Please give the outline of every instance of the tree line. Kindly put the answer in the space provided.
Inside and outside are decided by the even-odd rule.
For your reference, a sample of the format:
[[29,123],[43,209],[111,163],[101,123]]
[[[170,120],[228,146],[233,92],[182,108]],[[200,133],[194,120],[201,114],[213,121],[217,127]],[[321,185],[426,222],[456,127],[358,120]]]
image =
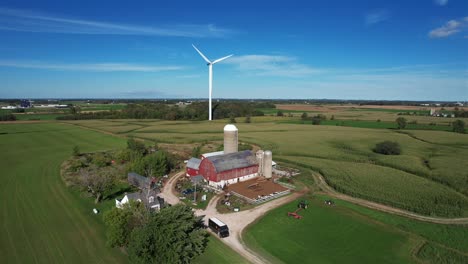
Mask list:
[[[64,116],[58,117],[59,120],[73,120],[96,119],[153,119],[176,120],[204,120],[208,118],[208,102],[194,102],[188,105],[181,106],[168,104],[160,102],[152,103],[144,102],[146,103],[135,103],[129,104],[123,109],[119,111],[114,110],[94,112],[82,112],[76,107],[72,107],[69,114]],[[263,112],[256,109],[272,105],[264,103],[228,101],[228,102],[215,103],[213,106],[213,118],[218,119],[246,116],[264,116]]]

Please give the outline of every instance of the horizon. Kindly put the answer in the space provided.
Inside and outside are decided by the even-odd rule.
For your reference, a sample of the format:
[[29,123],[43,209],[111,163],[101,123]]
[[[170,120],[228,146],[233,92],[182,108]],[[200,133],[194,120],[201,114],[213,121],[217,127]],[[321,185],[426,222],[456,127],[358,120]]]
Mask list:
[[468,11],[468,2],[459,0],[439,1],[392,1],[370,1],[311,3],[303,1],[264,4],[241,1],[229,5],[217,2],[185,3],[182,9],[178,3],[161,3],[147,2],[135,4],[101,1],[97,3],[58,3],[51,1],[7,1],[0,4],[0,31],[2,35],[0,46],[0,99],[111,99],[115,100],[200,99],[208,97],[208,71],[204,61],[191,46],[193,44],[211,60],[233,54],[235,55],[214,66],[213,99],[248,100],[329,100],[418,101],[464,102],[468,100]]

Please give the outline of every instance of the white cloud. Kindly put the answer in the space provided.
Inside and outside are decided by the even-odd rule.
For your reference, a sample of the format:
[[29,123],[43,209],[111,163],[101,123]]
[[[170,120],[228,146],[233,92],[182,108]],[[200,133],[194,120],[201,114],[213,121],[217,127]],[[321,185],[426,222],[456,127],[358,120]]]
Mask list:
[[119,63],[103,63],[81,64],[75,64],[53,63],[48,62],[28,61],[4,60],[0,60],[0,67],[30,68],[31,69],[53,70],[70,71],[81,71],[104,72],[152,72],[171,71],[180,70],[184,68],[180,66],[156,66],[135,64]]
[[304,64],[298,63],[296,57],[291,57],[276,55],[251,55],[235,56],[225,61],[226,63],[236,65],[239,70],[254,75],[282,76],[285,77],[300,77],[319,73],[322,71]]
[[437,5],[444,6],[448,3],[448,0],[434,0],[434,1]]
[[440,27],[434,29],[429,32],[429,37],[432,38],[443,38],[457,33],[464,30],[468,27],[468,17],[465,17],[459,20],[451,20],[447,22],[446,23],[446,24]]
[[35,12],[16,9],[0,8],[0,30],[5,30],[29,32],[61,33],[72,34],[91,34],[114,35],[139,35],[160,36],[183,37],[222,37],[233,34],[233,30],[226,29],[218,27],[212,24],[179,24],[152,26],[130,25],[79,19],[56,16]]
[[390,17],[390,16],[389,12],[385,9],[380,9],[378,10],[374,10],[370,12],[365,15],[365,24],[369,26],[375,24],[382,22],[389,19]]

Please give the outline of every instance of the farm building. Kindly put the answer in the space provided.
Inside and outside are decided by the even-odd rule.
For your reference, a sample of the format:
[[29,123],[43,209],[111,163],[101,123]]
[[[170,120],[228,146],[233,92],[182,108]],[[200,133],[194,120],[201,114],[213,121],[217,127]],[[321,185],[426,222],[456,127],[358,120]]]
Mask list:
[[232,184],[248,180],[258,176],[263,176],[271,179],[273,162],[276,165],[272,160],[272,152],[267,150],[265,151],[259,150],[256,154],[249,150],[238,152],[238,130],[234,125],[229,124],[224,127],[224,151],[220,151],[207,153],[201,155],[201,159],[193,158],[187,161],[186,170],[186,176],[195,177],[193,176],[202,175],[207,183],[214,187],[222,188],[228,184]]
[[125,204],[130,202],[131,201],[142,202],[148,210],[149,209],[155,210],[159,210],[163,207],[164,203],[164,199],[160,198],[157,194],[155,190],[150,190],[150,191],[146,193],[143,191],[141,191],[127,194],[126,193],[122,199],[116,199],[116,207],[118,208],[122,208]]
[[258,174],[258,167],[259,167],[257,159],[254,153],[249,150],[244,151],[220,155],[208,157],[202,160],[199,167],[199,174],[203,176],[208,183],[213,186],[222,188],[227,184],[232,184],[240,181],[244,181],[256,177]]
[[131,193],[125,194],[123,198],[119,199],[115,199],[117,209],[118,208],[122,208],[124,204],[133,201],[142,202],[147,209],[158,210],[164,205],[164,199],[157,196],[158,192],[156,187],[154,178],[148,178],[133,172],[129,172],[128,175],[128,183],[140,189],[138,192]]
[[197,158],[192,158],[190,159],[189,159],[186,165],[186,176],[194,176],[199,175],[199,167],[202,160]]

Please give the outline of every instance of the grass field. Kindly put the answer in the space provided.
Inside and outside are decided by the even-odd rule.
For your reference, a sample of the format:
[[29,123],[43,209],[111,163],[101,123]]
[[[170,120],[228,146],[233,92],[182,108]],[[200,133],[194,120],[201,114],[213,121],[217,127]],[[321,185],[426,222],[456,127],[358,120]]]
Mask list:
[[[321,122],[321,125],[330,126],[340,126],[362,128],[390,129],[397,129],[397,125],[396,122],[383,121],[377,122],[378,121],[355,120],[326,120]],[[407,130],[429,130],[448,131],[452,131],[452,127],[448,125],[440,125],[418,124],[407,124],[405,128]],[[285,120],[278,123],[302,124],[307,125],[312,125],[311,121],[293,120]]]
[[66,115],[64,114],[15,114],[16,118],[21,121],[32,120],[54,120],[58,117]]
[[248,263],[244,258],[227,246],[217,238],[210,236],[208,246],[206,250],[203,255],[194,260],[193,264],[213,264],[224,263],[239,264]]
[[[120,263],[125,262],[126,258],[119,250],[106,247],[104,228],[100,215],[93,215],[92,210],[95,206],[90,199],[85,199],[65,187],[59,175],[59,168],[62,161],[70,156],[72,147],[76,144],[84,151],[93,151],[120,148],[126,144],[124,140],[92,131],[79,129],[69,125],[47,124],[9,124],[0,126],[0,158],[2,171],[1,176],[0,195],[3,204],[1,210],[1,220],[0,255],[3,263],[83,263],[91,260],[95,263]],[[96,207],[107,206],[103,204]]]
[[310,200],[309,209],[298,212],[303,218],[299,220],[287,216],[287,212],[294,212],[297,208],[297,202],[285,205],[268,213],[244,234],[245,239],[248,245],[267,252],[284,263],[411,263],[411,250],[418,241],[413,237],[390,226],[372,222],[349,209],[342,207],[332,207],[324,205],[320,200]]
[[337,205],[332,207],[324,205],[322,201],[330,198],[323,195],[306,197],[310,203],[309,209],[298,212],[304,218],[300,220],[286,217],[286,213],[297,209],[297,201],[271,211],[267,215],[246,231],[244,235],[248,245],[255,248],[267,257],[271,255],[285,263],[402,263],[425,261],[427,263],[465,263],[468,256],[468,227],[464,226],[431,224],[412,220],[402,217],[373,210],[340,200],[334,200]]

